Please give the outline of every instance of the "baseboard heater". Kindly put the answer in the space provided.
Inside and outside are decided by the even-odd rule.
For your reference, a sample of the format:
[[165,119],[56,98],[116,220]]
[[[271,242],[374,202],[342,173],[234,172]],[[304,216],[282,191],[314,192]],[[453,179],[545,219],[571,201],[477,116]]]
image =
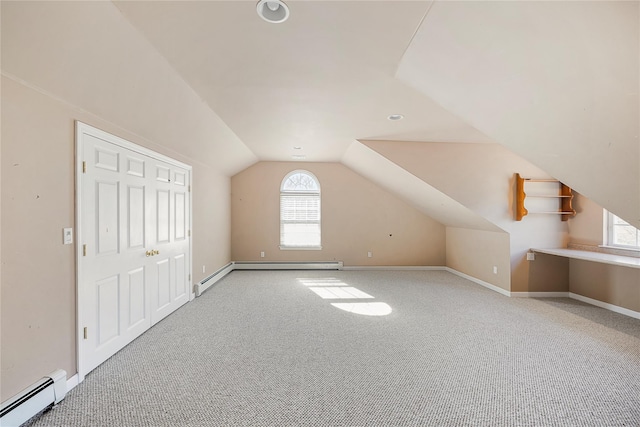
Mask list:
[[17,427],[45,409],[58,403],[65,397],[67,389],[66,380],[66,371],[62,370],[57,370],[38,381],[2,404],[0,408],[0,425],[4,427]]
[[229,263],[195,285],[195,292],[197,298],[207,289],[220,280],[234,269],[234,262]]
[[195,285],[195,293],[198,298],[203,292],[232,271],[237,270],[343,270],[343,262],[254,262],[231,262]]
[[249,261],[247,262],[234,262],[234,270],[343,270],[343,262],[339,261],[331,262],[253,262]]

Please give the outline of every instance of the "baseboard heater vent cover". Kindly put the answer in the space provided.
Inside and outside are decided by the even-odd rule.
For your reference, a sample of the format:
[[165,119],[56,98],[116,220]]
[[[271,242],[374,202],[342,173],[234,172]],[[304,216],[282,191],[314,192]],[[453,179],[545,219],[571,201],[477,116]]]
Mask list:
[[56,370],[56,371],[38,381],[2,404],[0,408],[0,425],[4,427],[15,427],[19,426],[43,410],[60,402],[65,397],[67,389],[66,380],[66,371],[62,370]]
[[220,280],[229,273],[234,270],[234,264],[235,263],[231,262],[218,270],[214,273],[201,281],[195,285],[195,291],[196,297],[201,296],[204,291]]
[[343,270],[343,262],[339,261],[331,262],[234,262],[234,270]]
[[201,281],[194,286],[194,290],[197,297],[201,296],[203,292],[212,286],[231,272],[235,270],[343,270],[343,262],[255,262],[249,261],[247,262],[232,262],[223,267]]

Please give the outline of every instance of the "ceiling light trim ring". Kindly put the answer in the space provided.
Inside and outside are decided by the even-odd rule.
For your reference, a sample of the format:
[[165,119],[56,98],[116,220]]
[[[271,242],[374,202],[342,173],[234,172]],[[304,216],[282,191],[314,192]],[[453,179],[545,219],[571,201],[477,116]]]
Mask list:
[[289,17],[290,12],[288,6],[281,0],[260,0],[257,4],[256,8],[258,14],[261,18],[267,22],[272,23],[281,23],[287,20]]

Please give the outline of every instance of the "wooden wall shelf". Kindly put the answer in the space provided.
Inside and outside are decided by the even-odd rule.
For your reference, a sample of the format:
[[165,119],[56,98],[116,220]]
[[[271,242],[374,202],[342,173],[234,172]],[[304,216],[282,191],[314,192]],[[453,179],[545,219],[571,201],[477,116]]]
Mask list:
[[[523,217],[529,214],[553,214],[560,215],[562,221],[566,221],[571,217],[575,216],[576,212],[572,206],[573,195],[571,189],[560,181],[552,179],[543,179],[525,178],[516,173],[516,221],[521,221]],[[527,198],[532,199],[559,199],[559,210],[553,210],[529,211],[525,206],[525,201]],[[534,192],[528,196],[525,190],[525,184],[534,184],[537,183],[558,183],[559,185],[557,192],[551,192],[548,186],[541,186],[538,192]]]

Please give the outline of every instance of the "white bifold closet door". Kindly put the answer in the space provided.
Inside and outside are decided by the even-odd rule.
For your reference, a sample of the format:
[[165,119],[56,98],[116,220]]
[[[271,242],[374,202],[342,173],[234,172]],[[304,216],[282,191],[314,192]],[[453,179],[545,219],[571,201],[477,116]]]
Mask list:
[[80,333],[79,372],[82,377],[153,325],[191,299],[190,278],[190,170],[186,167],[152,157],[147,150],[142,153],[108,140],[114,137],[79,123],[78,141],[83,164],[80,180],[80,242],[83,251],[79,256],[78,283]]

